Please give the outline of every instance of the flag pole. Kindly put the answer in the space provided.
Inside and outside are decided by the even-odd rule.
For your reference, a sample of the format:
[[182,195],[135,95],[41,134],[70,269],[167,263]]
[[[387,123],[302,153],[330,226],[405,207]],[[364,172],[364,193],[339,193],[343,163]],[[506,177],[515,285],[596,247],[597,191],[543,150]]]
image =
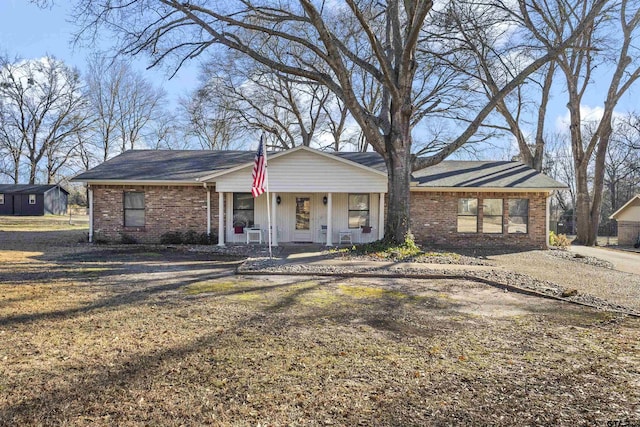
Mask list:
[[267,208],[268,230],[267,228],[268,237],[269,257],[272,258],[272,237],[271,216],[270,200],[269,183],[268,166],[267,155],[266,144],[264,140],[264,132],[261,137],[260,143],[263,147],[265,170],[266,191],[267,201]]

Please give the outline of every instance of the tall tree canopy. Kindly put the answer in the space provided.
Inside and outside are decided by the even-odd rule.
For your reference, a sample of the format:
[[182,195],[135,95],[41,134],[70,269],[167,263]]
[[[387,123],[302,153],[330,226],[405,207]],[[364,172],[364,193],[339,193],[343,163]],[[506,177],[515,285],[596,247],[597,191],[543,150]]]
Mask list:
[[[286,0],[275,2],[264,0],[193,1],[171,0],[85,0],[77,2],[78,20],[82,28],[78,37],[95,35],[103,27],[120,37],[119,52],[131,55],[146,53],[152,58],[152,66],[172,60],[178,65],[218,47],[234,49],[293,81],[321,83],[337,96],[360,126],[367,141],[386,161],[389,183],[389,208],[384,238],[396,242],[404,241],[409,229],[409,195],[410,175],[413,167],[423,167],[440,162],[467,142],[503,98],[533,73],[573,42],[599,11],[605,1],[597,0],[591,13],[581,17],[577,25],[553,44],[529,46],[532,58],[510,77],[501,81],[498,88],[477,110],[457,137],[444,141],[427,156],[418,158],[413,153],[412,127],[419,121],[441,114],[461,99],[455,88],[464,83],[439,58],[450,50],[447,42],[437,37],[448,16],[430,0],[346,0],[342,1]],[[511,19],[519,25],[529,22],[542,22],[539,11],[544,10],[544,2],[530,1],[506,2],[499,0],[489,0],[484,6],[509,11]],[[382,87],[381,102],[372,104],[364,102],[361,96],[363,81],[374,81]],[[525,45],[531,40],[522,38]]]

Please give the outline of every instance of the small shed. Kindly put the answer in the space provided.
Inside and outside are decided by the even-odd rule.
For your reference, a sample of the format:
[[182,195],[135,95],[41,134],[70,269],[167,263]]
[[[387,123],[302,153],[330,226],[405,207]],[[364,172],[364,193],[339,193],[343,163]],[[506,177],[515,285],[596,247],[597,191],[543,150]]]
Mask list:
[[54,214],[59,215],[66,214],[69,192],[59,185],[41,185],[19,184],[0,184],[0,215],[40,216],[47,214]]
[[618,226],[618,244],[622,246],[629,246],[635,244],[640,233],[640,194],[633,197],[619,209],[608,218],[617,220]]

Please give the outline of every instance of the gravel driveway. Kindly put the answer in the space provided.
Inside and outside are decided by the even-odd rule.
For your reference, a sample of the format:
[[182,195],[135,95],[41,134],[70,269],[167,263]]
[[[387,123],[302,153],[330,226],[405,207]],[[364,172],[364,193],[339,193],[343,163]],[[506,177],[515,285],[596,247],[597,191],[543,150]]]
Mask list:
[[619,271],[640,275],[640,253],[636,252],[626,251],[619,250],[601,247],[571,246],[570,248],[571,252],[586,256],[598,258],[610,262],[613,266],[613,268]]
[[640,310],[640,275],[610,269],[581,262],[581,258],[564,257],[561,251],[529,251],[516,253],[488,256],[487,259],[499,267],[532,277],[536,279],[556,283],[568,289],[575,289],[578,293],[591,295],[625,306]]

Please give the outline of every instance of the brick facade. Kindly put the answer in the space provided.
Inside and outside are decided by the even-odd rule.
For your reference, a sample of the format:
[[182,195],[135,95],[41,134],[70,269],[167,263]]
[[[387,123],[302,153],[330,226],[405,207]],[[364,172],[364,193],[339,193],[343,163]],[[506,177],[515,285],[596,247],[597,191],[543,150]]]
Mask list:
[[[546,193],[427,192],[411,192],[411,229],[417,242],[440,247],[503,247],[546,248]],[[192,230],[198,233],[205,233],[207,228],[207,190],[200,186],[118,186],[93,185],[94,215],[94,240],[121,241],[123,234],[142,243],[158,243],[162,234],[170,231],[184,231]],[[529,211],[528,232],[524,234],[508,234],[508,202],[510,198],[529,198]],[[144,227],[124,227],[124,193],[129,191],[144,192],[145,210]],[[478,233],[458,233],[457,228],[457,211],[459,198],[478,198]],[[487,234],[482,232],[483,217],[482,200],[489,199],[503,199],[503,232],[499,234]],[[218,193],[211,189],[211,233],[217,235],[218,223]]]
[[[530,193],[470,192],[411,192],[411,229],[417,242],[434,246],[449,247],[508,247],[531,248],[546,248],[546,204],[547,200],[546,193],[538,192]],[[478,198],[478,233],[458,233],[457,228],[458,198]],[[508,199],[529,199],[529,210],[528,233],[508,234]],[[503,199],[503,232],[499,234],[487,234],[482,232],[483,220],[482,199]]]
[[[201,186],[115,186],[93,185],[94,215],[94,240],[119,241],[123,235],[129,236],[142,243],[158,243],[161,235],[169,231],[184,231],[192,230],[198,233],[205,233],[207,229],[207,190]],[[124,191],[144,192],[145,210],[145,227],[124,227]],[[218,220],[218,194],[211,189],[211,228],[212,234],[217,234]]]

